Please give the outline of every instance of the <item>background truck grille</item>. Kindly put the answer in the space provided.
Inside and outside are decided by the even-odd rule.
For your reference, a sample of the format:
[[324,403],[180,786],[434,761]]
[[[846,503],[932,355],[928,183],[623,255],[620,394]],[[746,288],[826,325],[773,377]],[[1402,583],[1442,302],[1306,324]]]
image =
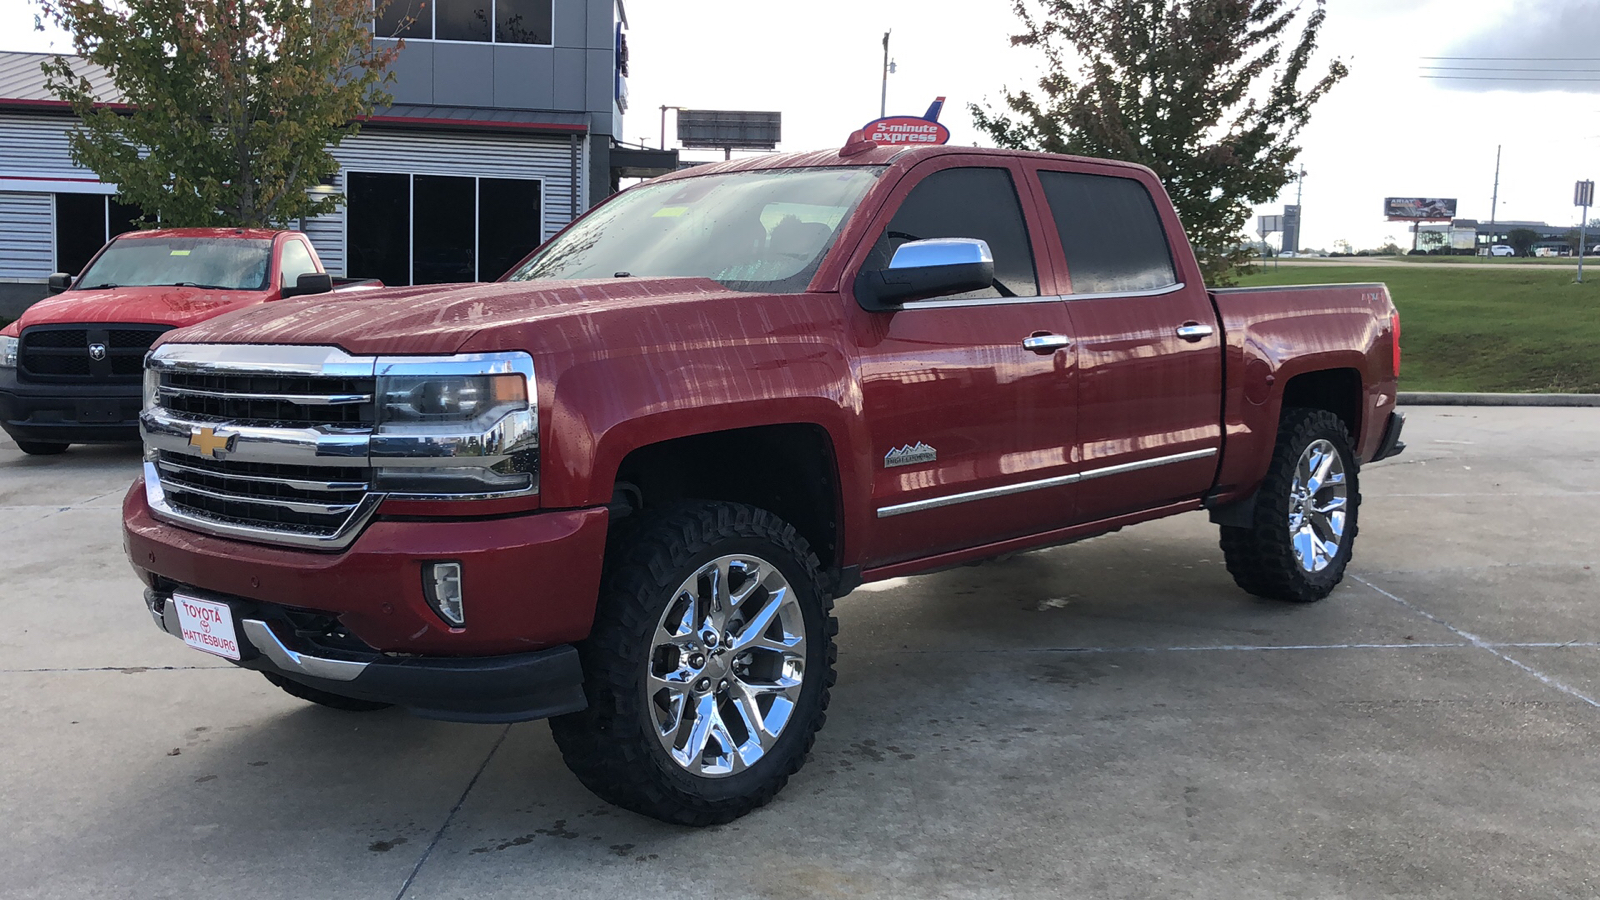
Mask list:
[[[38,382],[75,383],[136,383],[140,380],[144,355],[159,336],[171,328],[163,325],[122,325],[77,324],[36,326],[22,331],[19,348],[19,368],[23,379]],[[91,345],[104,345],[105,357],[97,360],[91,356]]]
[[162,451],[157,454],[156,465],[168,504],[177,512],[226,523],[310,535],[326,536],[336,534],[355,511],[369,490],[369,469],[360,467],[300,466],[217,460]]
[[223,420],[243,424],[261,424],[289,428],[315,427],[319,425],[369,427],[374,423],[374,379],[168,371],[160,375],[161,407],[186,418]]

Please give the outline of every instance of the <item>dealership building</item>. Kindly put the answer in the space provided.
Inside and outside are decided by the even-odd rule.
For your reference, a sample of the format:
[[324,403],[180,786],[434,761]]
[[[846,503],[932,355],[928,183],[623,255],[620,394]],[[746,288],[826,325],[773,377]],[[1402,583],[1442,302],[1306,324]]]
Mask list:
[[[436,0],[411,19],[378,23],[379,34],[395,34],[402,24],[405,43],[393,66],[392,105],[375,111],[359,132],[332,151],[342,167],[322,189],[344,193],[345,202],[336,213],[299,222],[332,274],[379,278],[391,285],[490,280],[612,190],[619,177],[659,174],[676,168],[676,153],[618,147],[627,95],[627,16],[621,0]],[[138,212],[116,201],[116,186],[73,164],[67,146],[77,118],[47,90],[39,64],[55,54],[0,52],[0,316],[12,317],[43,294],[51,272],[76,273],[107,238],[127,229]],[[107,103],[117,100],[103,71],[88,73]]]

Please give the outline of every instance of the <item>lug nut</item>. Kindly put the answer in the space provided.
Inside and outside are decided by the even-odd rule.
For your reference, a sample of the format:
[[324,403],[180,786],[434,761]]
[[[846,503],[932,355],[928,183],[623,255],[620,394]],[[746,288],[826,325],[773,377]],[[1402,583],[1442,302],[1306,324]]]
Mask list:
[[709,689],[710,685],[709,679],[701,678],[696,683],[695,687],[697,691],[703,692]]
[[689,661],[691,666],[698,669],[704,666],[706,661],[704,655],[696,654],[689,659]]

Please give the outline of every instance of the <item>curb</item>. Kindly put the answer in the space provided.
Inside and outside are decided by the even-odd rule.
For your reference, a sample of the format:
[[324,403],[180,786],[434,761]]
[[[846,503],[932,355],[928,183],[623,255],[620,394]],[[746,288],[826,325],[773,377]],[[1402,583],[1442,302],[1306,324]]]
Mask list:
[[1535,407],[1600,407],[1600,394],[1570,393],[1529,394],[1525,393],[1462,393],[1440,392],[1398,392],[1397,405],[1422,406],[1512,406]]

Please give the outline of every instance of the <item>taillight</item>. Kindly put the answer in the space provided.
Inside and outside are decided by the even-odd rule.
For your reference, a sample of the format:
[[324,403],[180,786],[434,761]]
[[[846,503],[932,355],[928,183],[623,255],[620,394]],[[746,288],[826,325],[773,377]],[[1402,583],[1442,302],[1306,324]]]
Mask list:
[[1400,328],[1400,319],[1398,311],[1391,313],[1392,335],[1393,373],[1397,380],[1399,376],[1401,365]]

